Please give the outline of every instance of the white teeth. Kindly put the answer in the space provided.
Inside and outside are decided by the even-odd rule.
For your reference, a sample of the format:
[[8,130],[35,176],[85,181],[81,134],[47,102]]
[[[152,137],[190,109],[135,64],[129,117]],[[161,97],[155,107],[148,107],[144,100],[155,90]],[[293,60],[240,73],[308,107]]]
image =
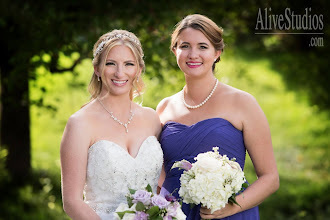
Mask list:
[[113,82],[119,84],[123,84],[127,82],[125,79],[125,81],[121,81],[113,80]]
[[188,65],[201,65],[203,63],[188,63]]

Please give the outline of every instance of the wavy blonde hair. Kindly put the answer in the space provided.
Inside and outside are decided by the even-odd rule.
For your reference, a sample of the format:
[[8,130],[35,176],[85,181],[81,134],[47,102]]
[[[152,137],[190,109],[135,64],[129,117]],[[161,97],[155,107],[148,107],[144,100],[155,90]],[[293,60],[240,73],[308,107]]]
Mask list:
[[[141,71],[141,76],[145,70],[145,64],[143,59],[144,55],[142,47],[140,42],[136,35],[128,31],[124,30],[114,30],[102,35],[94,45],[93,50],[94,57],[92,63],[94,67],[100,67],[101,79],[104,75],[104,69],[107,57],[111,49],[115,46],[120,45],[124,45],[130,48],[135,58],[136,63],[138,63],[138,67],[137,72]],[[103,86],[109,87],[104,80],[104,86],[102,80],[98,82],[97,76],[94,71],[89,84],[88,89],[91,95],[91,100],[96,99],[100,94]],[[132,100],[136,97],[141,95],[144,88],[144,83],[141,77],[140,77],[138,81],[136,77],[133,81],[133,86],[130,92],[130,99]],[[101,43],[104,47],[99,47]]]
[[[193,29],[201,31],[214,47],[216,51],[223,51],[224,49],[224,41],[222,37],[223,33],[223,29],[217,25],[217,24],[207,17],[203,15],[197,14],[193,14],[187,16],[179,22],[177,23],[173,32],[171,36],[171,44],[170,48],[172,52],[177,46],[178,37],[181,33],[184,30],[188,28],[193,28]],[[215,64],[220,61],[220,56],[219,56],[214,63],[212,67],[212,70],[216,69],[215,68]]]

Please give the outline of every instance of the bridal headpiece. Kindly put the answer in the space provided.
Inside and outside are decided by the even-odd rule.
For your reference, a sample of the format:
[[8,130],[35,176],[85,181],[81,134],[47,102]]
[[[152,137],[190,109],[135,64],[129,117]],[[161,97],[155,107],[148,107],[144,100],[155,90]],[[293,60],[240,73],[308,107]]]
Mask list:
[[116,35],[109,36],[103,40],[101,42],[96,49],[93,55],[94,57],[94,58],[99,54],[101,53],[104,47],[107,43],[113,39],[123,39],[125,37],[129,38],[132,41],[139,46],[141,46],[139,41],[137,40],[131,35],[127,33],[120,33],[118,34],[114,34]]

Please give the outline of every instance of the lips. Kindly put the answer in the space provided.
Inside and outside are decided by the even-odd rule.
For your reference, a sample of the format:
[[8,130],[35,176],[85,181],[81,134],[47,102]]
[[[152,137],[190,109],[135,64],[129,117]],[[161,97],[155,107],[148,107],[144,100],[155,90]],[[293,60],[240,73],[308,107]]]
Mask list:
[[196,68],[200,67],[203,63],[201,62],[188,62],[186,63],[189,68]]
[[129,81],[127,80],[112,80],[113,84],[117,86],[122,86],[127,85],[125,84]]

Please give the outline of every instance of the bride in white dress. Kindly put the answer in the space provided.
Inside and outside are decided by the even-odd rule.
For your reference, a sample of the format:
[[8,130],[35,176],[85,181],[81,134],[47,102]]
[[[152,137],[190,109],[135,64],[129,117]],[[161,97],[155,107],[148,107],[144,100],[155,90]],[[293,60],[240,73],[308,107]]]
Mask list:
[[91,95],[91,101],[70,117],[65,128],[60,148],[61,160],[62,190],[63,209],[73,219],[89,219],[114,219],[114,212],[120,203],[126,202],[126,196],[129,188],[142,189],[150,183],[155,193],[163,161],[163,154],[158,139],[161,129],[159,118],[153,109],[140,106],[132,101],[135,93],[140,93],[143,87],[141,75],[144,69],[143,53],[141,45],[138,39],[133,33],[122,30],[115,30],[101,36],[94,46],[93,53],[94,57],[93,61],[94,71],[89,87]]

